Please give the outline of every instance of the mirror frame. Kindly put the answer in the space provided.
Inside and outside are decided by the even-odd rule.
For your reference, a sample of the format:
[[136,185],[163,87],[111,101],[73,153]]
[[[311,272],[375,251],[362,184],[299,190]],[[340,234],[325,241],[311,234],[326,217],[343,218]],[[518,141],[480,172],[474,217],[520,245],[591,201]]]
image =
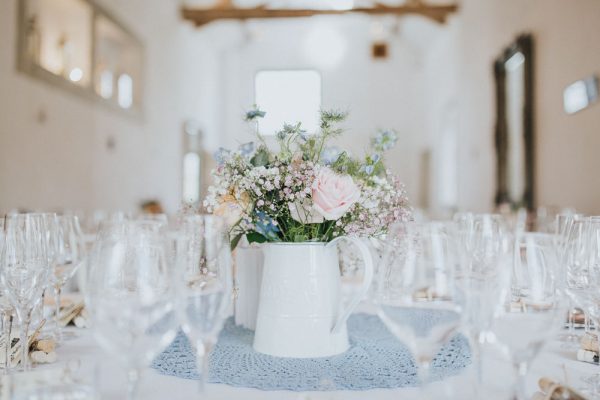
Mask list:
[[[62,77],[47,70],[30,58],[27,53],[27,11],[32,0],[19,0],[17,11],[17,41],[16,52],[17,70],[67,92],[104,105],[113,110],[140,120],[144,116],[145,84],[145,74],[146,52],[144,42],[116,17],[100,5],[97,0],[79,0],[91,9],[91,18],[86,22],[91,33],[89,51],[87,55],[90,61],[91,77],[89,84],[82,86],[77,85]],[[94,78],[96,74],[96,44],[98,33],[96,22],[99,17],[105,18],[122,31],[139,52],[141,67],[137,85],[140,85],[139,98],[135,100],[131,108],[122,108],[113,101],[102,98],[94,89]]]
[[[496,187],[495,202],[496,206],[507,204],[514,208],[526,207],[529,211],[535,209],[535,163],[534,134],[534,48],[533,37],[529,34],[522,34],[511,45],[507,47],[495,61],[493,66],[495,82],[496,102],[495,146],[496,154]],[[506,63],[517,51],[524,55],[524,92],[523,131],[525,174],[524,178],[525,186],[523,197],[519,199],[511,199],[508,188],[508,134],[506,80]]]

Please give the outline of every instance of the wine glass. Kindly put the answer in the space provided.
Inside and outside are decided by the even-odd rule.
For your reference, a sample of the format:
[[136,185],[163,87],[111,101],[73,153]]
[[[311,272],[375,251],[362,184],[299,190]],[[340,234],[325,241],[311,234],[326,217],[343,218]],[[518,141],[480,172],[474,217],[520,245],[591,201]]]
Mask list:
[[[12,326],[14,309],[11,305],[4,287],[0,282],[0,311],[2,315],[2,334],[4,338],[10,338],[12,334]],[[3,366],[5,375],[11,367],[10,358],[11,350],[10,352],[11,346],[5,345],[4,348],[4,364]],[[4,215],[0,219],[0,254],[1,256],[4,246]],[[2,263],[0,261],[0,269]]]
[[[584,220],[584,231],[577,237],[576,248],[580,249],[578,254],[579,264],[577,285],[573,285],[568,288],[569,292],[575,301],[583,308],[585,313],[596,325],[600,324],[600,217],[591,217]],[[600,393],[600,373],[597,373],[583,379],[590,387],[583,390],[596,398]]]
[[75,273],[82,263],[85,252],[85,245],[82,233],[77,216],[66,215],[57,217],[57,227],[55,241],[54,254],[50,276],[50,283],[54,289],[55,299],[55,311],[54,315],[55,325],[54,336],[59,343],[63,339],[60,321],[61,297],[62,288]]
[[182,328],[196,351],[197,368],[200,375],[199,389],[202,393],[208,380],[208,367],[210,351],[216,342],[224,321],[228,314],[232,291],[231,256],[227,225],[221,217],[207,215],[194,215],[183,217],[176,245],[177,272],[178,280],[177,288],[178,308]]
[[174,276],[166,238],[154,227],[132,221],[122,221],[107,225],[100,234],[91,256],[89,281],[86,287],[86,303],[90,310],[92,329],[95,337],[100,346],[126,367],[128,371],[128,399],[133,400],[136,396],[141,371],[172,341],[176,334],[177,322],[174,310]]
[[552,236],[547,234],[533,233],[522,233],[517,236],[514,247],[514,254],[511,272],[511,290],[507,292],[502,305],[495,314],[492,330],[497,339],[509,355],[515,371],[516,379],[514,394],[515,399],[523,400],[527,398],[525,394],[525,380],[530,362],[535,358],[545,343],[554,336],[560,328],[564,310],[561,294],[556,288],[555,271],[557,260]]
[[422,387],[424,387],[428,379],[430,365],[441,346],[452,338],[461,325],[461,295],[458,291],[455,276],[458,263],[455,244],[449,231],[449,225],[437,222],[418,223],[414,222],[394,224],[389,231],[385,249],[378,272],[378,282],[374,298],[380,317],[393,334],[409,348],[415,358]]
[[[570,235],[581,233],[576,230],[572,231],[573,225],[575,221],[580,221],[584,218],[581,214],[567,213],[556,214],[554,225],[554,240],[558,258],[557,273],[557,284],[565,293],[570,284],[568,278],[570,261],[575,261],[570,256],[571,246],[577,242],[570,242]],[[559,339],[568,347],[579,347],[580,336],[574,332],[574,316],[578,313],[573,302],[572,296],[567,296],[566,300],[568,305],[567,316],[567,333],[559,336]]]
[[28,344],[28,333],[30,325],[32,312],[41,299],[48,276],[48,242],[47,238],[48,232],[45,219],[42,214],[15,214],[5,217],[5,235],[4,246],[1,257],[0,281],[5,289],[9,300],[15,310],[19,324],[19,341],[21,349],[21,370],[29,370]]
[[482,384],[483,376],[481,353],[483,344],[485,343],[491,328],[494,312],[504,297],[510,285],[510,265],[512,245],[511,238],[504,220],[500,215],[488,214],[462,214],[454,220],[457,221],[455,235],[458,246],[461,266],[456,274],[458,286],[465,295],[463,309],[465,324],[471,337],[473,349],[474,364],[476,368],[478,383]]

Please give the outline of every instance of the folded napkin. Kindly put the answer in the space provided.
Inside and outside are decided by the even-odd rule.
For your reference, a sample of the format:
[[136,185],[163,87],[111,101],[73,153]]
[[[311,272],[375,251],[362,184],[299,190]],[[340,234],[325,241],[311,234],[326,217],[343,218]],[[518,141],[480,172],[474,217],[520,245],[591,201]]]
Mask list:
[[[27,344],[31,361],[38,363],[50,363],[56,361],[56,355],[55,351],[56,343],[50,339],[37,340],[45,321],[43,319],[34,332],[29,335]],[[10,343],[10,350],[9,355],[11,368],[16,367],[21,361],[21,344],[16,332],[12,332],[10,342],[5,335],[0,335],[0,367],[4,367],[6,356],[6,347],[8,343]]]
[[59,316],[59,323],[62,328],[70,324],[80,328],[86,327],[88,319],[88,314],[85,308],[83,300],[75,303],[71,303],[61,308]]
[[538,383],[541,390],[533,394],[532,400],[586,400],[586,398],[575,390],[565,385],[560,384],[551,380],[547,378],[541,378]]

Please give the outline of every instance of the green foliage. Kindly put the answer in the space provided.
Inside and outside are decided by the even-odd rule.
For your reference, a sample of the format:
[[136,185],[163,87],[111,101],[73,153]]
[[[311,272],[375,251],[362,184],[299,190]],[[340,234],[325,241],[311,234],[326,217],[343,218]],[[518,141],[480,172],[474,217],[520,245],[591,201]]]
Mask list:
[[261,145],[255,153],[253,157],[251,158],[250,162],[253,166],[257,167],[258,166],[265,166],[269,164],[270,158],[270,153],[267,147],[263,145]]
[[231,241],[230,246],[232,251],[235,249],[244,235],[244,233],[243,232],[235,235]]
[[263,243],[267,242],[267,238],[257,232],[253,231],[252,231],[248,233],[247,232],[246,237],[249,243]]

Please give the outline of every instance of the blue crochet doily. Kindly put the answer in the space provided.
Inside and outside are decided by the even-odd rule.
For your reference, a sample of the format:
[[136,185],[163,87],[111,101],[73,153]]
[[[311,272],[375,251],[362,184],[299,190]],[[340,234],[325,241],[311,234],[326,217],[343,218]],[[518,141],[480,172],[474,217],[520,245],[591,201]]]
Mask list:
[[[408,349],[393,336],[377,316],[366,314],[353,314],[348,321],[350,348],[347,352],[332,357],[307,359],[280,358],[257,353],[252,348],[254,332],[235,325],[232,318],[227,321],[210,358],[209,382],[268,390],[318,391],[329,390],[364,390],[376,388],[396,388],[417,385],[417,372],[414,361]],[[198,379],[194,351],[181,331],[172,344],[154,360],[152,367],[163,374],[190,379]],[[468,341],[462,335],[457,335],[441,349],[432,364],[431,379],[440,379],[457,373],[470,362],[470,352]]]

